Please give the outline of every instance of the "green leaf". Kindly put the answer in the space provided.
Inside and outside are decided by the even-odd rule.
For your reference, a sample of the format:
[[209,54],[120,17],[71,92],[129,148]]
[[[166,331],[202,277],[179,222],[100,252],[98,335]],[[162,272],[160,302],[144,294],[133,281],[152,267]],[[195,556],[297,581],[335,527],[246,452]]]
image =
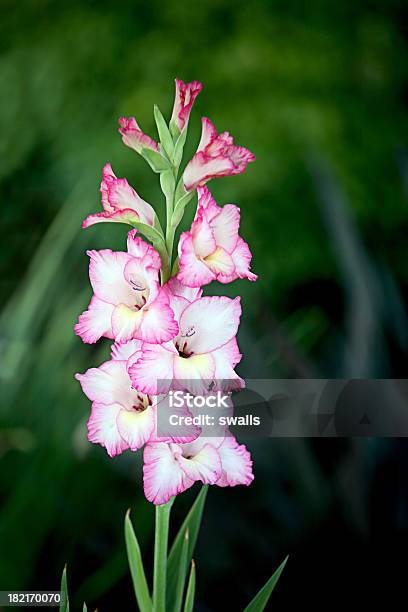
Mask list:
[[169,126],[170,132],[173,138],[174,142],[176,142],[180,134],[180,131],[178,126],[175,120],[172,118],[170,121]]
[[175,185],[175,179],[172,170],[168,170],[160,174],[160,184],[162,191],[166,198],[173,198],[174,191]]
[[159,173],[171,168],[169,161],[160,153],[152,149],[146,148],[142,148],[140,153],[149,164],[151,168],[152,168],[154,172]]
[[61,593],[60,612],[69,612],[70,609],[69,604],[68,592],[67,581],[67,575],[66,566],[65,566],[62,574],[61,585]]
[[162,227],[159,219],[156,213],[155,212],[154,219],[154,228],[159,232],[161,236],[164,236]]
[[177,204],[180,199],[186,194],[189,193],[195,193],[195,190],[190,191],[192,192],[187,192],[185,187],[184,184],[183,175],[178,182],[174,198],[175,203]]
[[160,141],[167,156],[171,159],[173,158],[174,148],[173,140],[168,127],[164,119],[162,114],[157,105],[154,105],[154,115],[159,135]]
[[174,501],[174,496],[167,503],[155,506],[155,532],[154,555],[153,597],[153,607],[155,612],[165,612],[167,577],[167,562],[168,540],[169,524],[171,508]]
[[179,267],[179,257],[177,256],[173,264],[171,272],[171,275],[174,276],[178,273]]
[[195,192],[191,191],[192,192],[186,192],[176,203],[172,217],[172,222],[173,227],[177,227],[181,220],[183,216],[185,207],[193,197]]
[[185,582],[187,571],[187,558],[189,543],[189,530],[187,529],[185,533],[180,557],[180,563],[179,568],[175,602],[174,612],[180,612],[182,603]]
[[270,596],[275,587],[286,564],[289,557],[286,557],[285,559],[277,569],[271,577],[252,600],[249,605],[245,608],[244,612],[262,612],[265,608],[268,602]]
[[139,545],[129,516],[130,510],[127,511],[125,519],[125,537],[128,559],[136,598],[141,612],[152,612],[152,604],[146,579]]
[[179,571],[182,556],[183,546],[186,531],[188,530],[189,534],[188,546],[186,562],[186,566],[189,564],[192,558],[200,527],[205,502],[208,489],[208,485],[204,485],[197,497],[184,521],[174,541],[168,558],[167,575],[167,603],[168,609],[172,610],[175,605]]
[[178,137],[174,148],[174,154],[173,156],[174,160],[174,164],[177,168],[180,164],[182,159],[184,147],[186,139],[187,131],[187,126],[185,126],[185,127]]
[[195,595],[195,588],[196,580],[195,563],[193,559],[191,562],[191,568],[188,585],[187,590],[186,598],[184,608],[184,612],[191,612],[193,611]]
[[140,231],[147,238],[153,243],[156,243],[161,241],[164,242],[164,238],[162,234],[158,229],[154,227],[138,221],[132,221],[132,225]]

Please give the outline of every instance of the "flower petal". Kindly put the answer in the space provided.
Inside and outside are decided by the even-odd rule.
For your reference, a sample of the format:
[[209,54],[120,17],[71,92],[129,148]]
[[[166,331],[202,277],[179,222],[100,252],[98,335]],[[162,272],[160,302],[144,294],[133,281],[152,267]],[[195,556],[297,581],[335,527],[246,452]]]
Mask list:
[[239,390],[245,387],[245,382],[236,373],[234,369],[241,359],[242,357],[235,337],[220,348],[212,352],[215,363],[215,375],[214,377],[217,382],[217,388],[220,388],[225,391]]
[[216,177],[227,176],[234,173],[234,163],[227,157],[213,157],[207,156],[202,150],[201,152],[196,153],[187,165],[183,174],[183,180],[185,188],[189,192],[211,179]]
[[122,137],[124,144],[133,149],[139,153],[141,152],[142,148],[148,148],[157,151],[159,150],[156,142],[146,134],[144,134],[138,125],[134,117],[128,118],[122,117],[118,120],[120,125],[119,132]]
[[175,79],[176,87],[176,91],[174,104],[172,114],[171,121],[176,124],[180,132],[184,129],[189,120],[190,112],[196,98],[202,89],[203,85],[199,82],[197,80],[187,84],[179,79]]
[[187,165],[183,175],[184,186],[188,192],[201,185],[203,185],[210,179],[216,177],[232,175],[243,172],[250,161],[254,161],[255,157],[251,152],[243,147],[233,145],[233,139],[227,131],[218,135],[213,124],[207,118],[203,118],[202,123],[202,136],[196,153],[192,159]]
[[229,278],[232,280],[236,278],[235,271],[235,265],[231,256],[226,250],[221,247],[217,247],[214,252],[205,258],[205,263],[216,276],[220,275],[220,279]]
[[[222,428],[223,434],[221,437],[217,435],[211,436],[200,435],[198,438],[191,442],[183,444],[183,454],[193,456],[197,455],[206,444],[211,444],[214,448],[218,449],[224,441],[225,435],[225,427],[223,424]],[[231,409],[228,409],[228,415],[232,414],[231,413]],[[198,413],[193,409],[193,415]],[[217,427],[216,432],[219,431]]]
[[117,416],[117,424],[118,430],[121,436],[129,446],[131,450],[136,451],[149,441],[155,429],[155,410],[151,407],[148,408],[140,412],[133,410],[121,410]]
[[151,267],[147,267],[145,261],[134,257],[132,257],[125,267],[124,272],[124,276],[127,282],[132,289],[132,301],[131,306],[137,309],[139,309],[149,304],[157,297],[160,286],[158,280],[158,273],[157,269]]
[[121,252],[114,252],[108,249],[97,251],[86,251],[90,258],[89,275],[92,287],[96,296],[102,300],[111,304],[125,303],[123,304],[133,304],[133,295],[131,287],[127,282],[124,276],[124,270],[127,263],[131,260],[131,256],[127,253]]
[[175,296],[178,296],[184,298],[190,302],[194,301],[202,296],[202,288],[191,288],[187,286],[180,282],[178,278],[174,276],[164,285],[163,289]]
[[184,311],[180,320],[180,335],[187,338],[189,352],[200,353],[206,353],[219,348],[232,339],[237,333],[241,311],[240,298],[231,299],[223,296],[208,296],[200,299],[189,305]]
[[179,245],[179,271],[177,275],[178,280],[185,285],[192,287],[200,287],[203,285],[207,284],[216,278],[215,274],[200,260],[196,256],[192,237],[190,232],[185,232],[180,236]]
[[182,492],[193,485],[194,481],[186,476],[180,465],[173,455],[172,448],[176,445],[164,443],[156,443],[152,444],[147,444],[144,450],[144,461],[143,472],[144,490],[146,498],[154,504],[159,505],[166,503],[172,497]]
[[104,405],[93,402],[92,407],[91,415],[88,421],[88,440],[94,443],[100,444],[101,446],[105,447],[108,453],[112,457],[121,453],[128,448],[127,442],[120,436],[116,422],[118,414],[124,409],[118,404]]
[[200,354],[186,358],[178,356],[174,359],[174,379],[181,383],[174,385],[178,388],[187,389],[194,395],[198,394],[205,393],[208,388],[209,381],[213,381],[215,374],[215,364],[211,354]]
[[194,481],[200,481],[206,484],[213,484],[217,482],[221,476],[222,470],[221,460],[216,448],[210,444],[206,443],[197,454],[188,458],[182,455],[178,457],[179,464],[187,477]]
[[116,211],[110,213],[106,211],[89,215],[82,223],[82,228],[84,229],[98,223],[107,222],[114,222],[123,223],[131,225],[135,222],[140,221],[138,214],[134,210],[128,209],[124,209]]
[[114,306],[105,302],[94,296],[93,295],[87,310],[85,311],[79,316],[78,321],[74,328],[77,335],[80,336],[83,342],[92,344],[98,341],[102,336],[113,339],[113,334],[111,324],[111,319],[114,307]]
[[246,168],[248,163],[256,160],[255,156],[252,152],[245,148],[240,146],[232,145],[225,152],[230,158],[234,165],[234,170],[232,174],[238,174],[244,172]]
[[173,295],[168,292],[170,306],[173,311],[174,315],[176,321],[179,321],[182,313],[185,309],[191,302],[184,297],[178,296]]
[[173,338],[178,334],[179,328],[178,324],[174,317],[174,313],[169,304],[169,299],[165,291],[160,290],[158,295],[154,301],[144,308],[143,320],[140,329],[140,339],[146,342],[153,343],[162,343],[167,342]]
[[210,225],[204,216],[200,216],[192,223],[191,230],[191,234],[195,253],[197,257],[206,257],[212,253],[216,248],[217,245]]
[[256,281],[258,276],[250,271],[250,266],[252,258],[251,252],[246,242],[239,236],[236,247],[233,252],[232,255],[236,270],[236,272],[239,278],[247,278],[252,281]]
[[136,214],[136,220],[140,219],[140,221],[149,225],[153,226],[155,213],[151,205],[144,201],[130,185],[125,178],[117,178],[112,169],[111,165],[108,162],[103,169],[103,177],[100,188],[102,195],[102,202],[104,210],[110,213],[116,211],[133,210]]
[[159,343],[167,342],[176,336],[179,328],[177,322],[174,318],[174,314],[169,304],[169,299],[167,293],[160,289],[155,299],[138,310],[129,307],[121,303],[114,309],[112,317],[112,328],[116,341],[120,343],[129,341],[134,338],[151,343]]
[[212,143],[211,142],[217,138],[217,131],[213,123],[207,118],[203,116],[202,120],[202,129],[200,141],[197,149],[197,153],[203,150]]
[[75,377],[80,383],[83,391],[90,400],[99,404],[112,404],[116,403],[120,404],[124,407],[132,407],[136,393],[132,387],[131,381],[127,372],[125,361],[117,361],[111,360],[104,363],[99,368],[90,368],[83,374],[76,374]]
[[228,486],[245,485],[250,485],[254,478],[252,470],[252,462],[251,457],[245,446],[239,444],[233,436],[227,436],[222,444],[218,449],[222,465],[222,474],[220,478],[215,484],[222,487]]
[[140,329],[142,324],[143,316],[143,309],[137,310],[130,308],[124,304],[120,304],[114,308],[112,319],[112,326],[113,332],[116,342],[121,343],[126,343],[132,339],[141,339],[141,333]]
[[226,204],[221,210],[220,214],[213,218],[211,225],[216,241],[217,245],[225,249],[228,253],[232,253],[237,244],[240,221],[240,210],[237,206],[230,204]]
[[[161,380],[160,389],[161,393],[167,391],[173,379],[173,363],[176,353],[160,345],[150,344],[144,344],[142,347],[142,356],[134,363],[130,366],[128,371],[134,387],[144,393],[151,395],[158,395],[157,382]],[[168,386],[163,383],[168,380]]]
[[159,270],[161,266],[161,261],[160,256],[156,250],[137,235],[137,229],[133,229],[128,232],[127,243],[127,249],[129,254],[136,258],[143,260],[143,265],[146,267],[150,267]]
[[141,351],[142,342],[139,340],[133,339],[124,344],[114,343],[111,348],[111,356],[112,360],[117,360],[126,361],[135,353]]
[[217,215],[221,214],[222,208],[217,205],[214,199],[207,186],[203,186],[197,188],[198,200],[198,205],[196,215],[196,217],[203,214],[210,223]]

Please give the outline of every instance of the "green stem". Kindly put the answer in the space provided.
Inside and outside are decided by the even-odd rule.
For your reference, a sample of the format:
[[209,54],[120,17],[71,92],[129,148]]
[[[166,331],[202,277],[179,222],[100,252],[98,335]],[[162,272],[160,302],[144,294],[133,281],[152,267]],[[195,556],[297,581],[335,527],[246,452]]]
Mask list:
[[171,269],[170,262],[166,251],[166,261],[163,256],[162,259],[162,267],[160,271],[161,280],[161,284],[164,285],[170,277],[171,275]]
[[165,504],[156,506],[155,544],[154,549],[154,567],[153,590],[153,608],[154,612],[165,612],[166,592],[167,564],[168,535],[169,527],[170,510],[173,502],[173,498]]
[[170,226],[169,230],[166,233],[166,246],[169,258],[170,266],[171,268],[172,262],[172,257],[173,247],[175,232],[175,227],[171,226]]
[[174,197],[174,191],[171,195],[169,194],[166,198],[166,245],[167,243],[167,238],[171,229],[171,223],[173,211]]
[[[165,257],[162,257],[161,282],[162,286],[168,281],[171,276],[172,272],[172,255],[174,236],[175,231],[168,220],[166,230],[166,237],[165,241],[166,253]],[[167,219],[172,213],[168,211],[171,211],[170,207],[167,207]]]
[[[175,228],[172,223],[172,219],[174,206],[175,194],[175,186],[171,193],[166,193],[166,233],[165,240],[166,248],[168,256],[168,261],[169,269],[162,272],[162,285],[171,277],[172,258],[174,238],[175,232]],[[173,168],[173,174],[176,178],[178,172],[178,168]]]

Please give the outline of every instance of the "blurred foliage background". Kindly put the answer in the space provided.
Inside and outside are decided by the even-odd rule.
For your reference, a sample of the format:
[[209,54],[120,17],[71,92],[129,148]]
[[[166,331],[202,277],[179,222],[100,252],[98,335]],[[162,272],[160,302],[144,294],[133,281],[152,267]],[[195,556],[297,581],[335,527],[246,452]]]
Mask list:
[[[133,593],[126,563],[122,528],[125,511],[129,506],[148,561],[152,550],[153,511],[142,496],[140,456],[131,453],[112,459],[85,440],[89,404],[72,376],[106,359],[109,343],[87,347],[73,334],[74,321],[90,300],[85,248],[124,248],[126,227],[104,225],[81,231],[83,216],[100,208],[99,182],[103,164],[109,160],[118,176],[125,176],[141,195],[164,212],[157,180],[141,159],[123,145],[116,129],[119,115],[135,115],[145,131],[153,134],[153,103],[169,118],[173,100],[173,78],[199,79],[205,84],[192,114],[187,160],[199,140],[200,115],[210,116],[219,130],[230,130],[238,142],[254,151],[258,160],[241,176],[211,182],[210,187],[218,203],[234,202],[242,208],[242,232],[253,250],[258,283],[238,282],[220,290],[242,295],[244,311],[239,339],[245,358],[240,367],[241,376],[280,377],[405,377],[408,342],[407,195],[408,8],[402,0],[331,3],[323,0],[207,0],[188,4],[183,0],[141,2],[136,0],[0,0],[0,187],[2,210],[0,347],[1,351],[0,462],[0,589],[56,589],[66,561],[75,607],[84,599],[101,610],[133,609]],[[292,556],[273,599],[277,610],[286,610],[300,600],[324,608],[358,601],[367,605],[383,591],[397,597],[405,573],[398,560],[408,544],[408,447],[399,439],[269,440],[247,442],[254,456],[256,480],[250,489],[210,490],[198,551],[198,610],[240,609],[288,552]],[[173,510],[176,528],[197,489],[180,497]]]

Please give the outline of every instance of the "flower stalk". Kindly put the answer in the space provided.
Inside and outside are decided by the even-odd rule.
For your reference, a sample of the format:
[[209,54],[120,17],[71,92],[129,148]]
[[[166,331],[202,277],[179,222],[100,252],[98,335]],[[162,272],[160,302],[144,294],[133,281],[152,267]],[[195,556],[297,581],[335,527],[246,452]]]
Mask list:
[[166,598],[167,568],[168,533],[171,508],[174,498],[172,498],[165,504],[156,506],[155,529],[154,560],[153,595],[153,612],[165,612]]
[[160,175],[160,183],[166,202],[166,229],[165,242],[169,264],[169,274],[164,276],[163,284],[169,279],[171,268],[174,237],[176,228],[173,224],[172,221],[175,193],[175,176],[177,176],[178,171],[178,167],[173,167],[173,170],[168,170]]

